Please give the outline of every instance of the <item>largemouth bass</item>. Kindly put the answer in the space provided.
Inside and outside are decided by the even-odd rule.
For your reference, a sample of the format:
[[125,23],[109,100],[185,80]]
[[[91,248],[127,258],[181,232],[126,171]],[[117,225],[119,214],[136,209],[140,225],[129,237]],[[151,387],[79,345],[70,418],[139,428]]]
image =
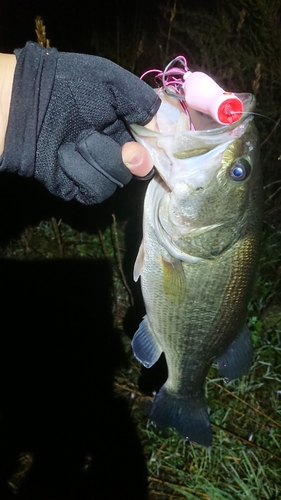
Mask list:
[[247,373],[252,363],[253,351],[251,338],[246,323],[247,307],[253,286],[258,260],[262,215],[262,183],[258,155],[258,137],[252,117],[255,101],[251,94],[237,94],[243,103],[245,113],[236,123],[229,126],[221,126],[206,115],[189,109],[195,130],[189,130],[188,118],[181,113],[179,105],[162,94],[163,101],[157,116],[159,133],[137,125],[131,127],[136,140],[145,145],[152,155],[157,173],[148,186],[145,198],[143,221],[143,239],[134,269],[135,281],[140,276],[146,314],[133,338],[132,347],[136,358],[147,368],[151,367],[164,351],[168,369],[168,379],[155,397],[150,417],[160,427],[173,427],[186,439],[208,447],[212,441],[211,427],[204,392],[204,383],[211,364],[216,360],[222,377],[227,380],[238,378]]

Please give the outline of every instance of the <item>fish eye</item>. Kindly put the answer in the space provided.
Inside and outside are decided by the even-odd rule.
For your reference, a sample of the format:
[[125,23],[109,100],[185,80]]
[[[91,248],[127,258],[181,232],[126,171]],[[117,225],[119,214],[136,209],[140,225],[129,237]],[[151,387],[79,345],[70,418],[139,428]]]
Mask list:
[[246,159],[242,158],[241,158],[237,160],[231,165],[229,173],[230,173],[230,177],[235,181],[241,181],[248,177],[251,171],[251,167],[249,163]]

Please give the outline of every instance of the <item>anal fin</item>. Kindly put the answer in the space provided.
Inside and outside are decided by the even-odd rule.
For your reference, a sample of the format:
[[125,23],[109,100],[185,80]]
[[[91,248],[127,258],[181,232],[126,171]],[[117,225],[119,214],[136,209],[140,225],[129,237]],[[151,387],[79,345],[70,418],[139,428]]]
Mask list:
[[225,352],[221,356],[217,358],[218,367],[222,377],[228,380],[232,380],[241,377],[247,373],[251,366],[253,361],[253,348],[251,336],[249,331],[246,325],[245,325],[238,334]]

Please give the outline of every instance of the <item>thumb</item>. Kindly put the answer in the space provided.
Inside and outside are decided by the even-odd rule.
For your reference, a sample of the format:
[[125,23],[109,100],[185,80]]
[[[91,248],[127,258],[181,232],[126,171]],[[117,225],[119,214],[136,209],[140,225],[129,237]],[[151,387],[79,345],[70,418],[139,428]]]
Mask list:
[[129,142],[124,144],[122,148],[122,158],[123,162],[131,172],[135,176],[143,177],[147,175],[151,171],[153,167],[153,162],[149,152],[141,144],[134,142]]

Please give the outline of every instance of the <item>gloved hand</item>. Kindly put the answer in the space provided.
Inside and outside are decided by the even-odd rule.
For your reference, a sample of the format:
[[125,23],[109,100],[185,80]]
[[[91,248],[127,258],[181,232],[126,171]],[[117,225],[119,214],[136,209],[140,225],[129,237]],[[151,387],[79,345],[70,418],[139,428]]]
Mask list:
[[50,192],[67,200],[75,198],[85,204],[97,203],[112,195],[117,186],[123,187],[131,179],[132,174],[122,161],[121,146],[133,140],[128,129],[128,123],[148,124],[159,108],[160,101],[152,89],[132,74],[106,59],[82,54],[60,53],[55,49],[45,49],[36,43],[28,42],[24,49],[14,51],[17,57],[8,127],[6,135],[4,151],[0,163],[0,170],[15,171],[24,176],[32,176],[44,183]]

